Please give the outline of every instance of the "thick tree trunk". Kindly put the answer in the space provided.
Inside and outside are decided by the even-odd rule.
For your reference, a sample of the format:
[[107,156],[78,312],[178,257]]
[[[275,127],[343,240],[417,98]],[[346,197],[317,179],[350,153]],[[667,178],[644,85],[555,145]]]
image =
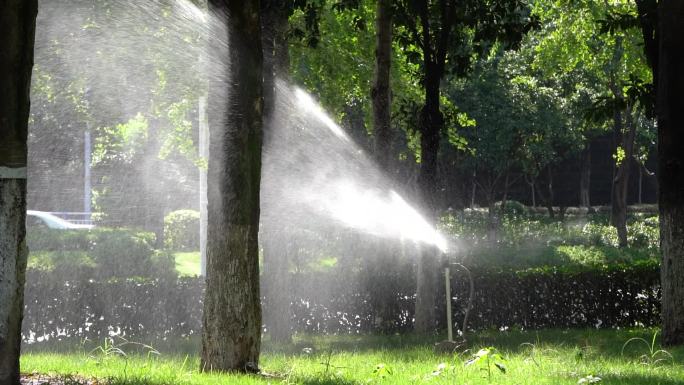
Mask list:
[[212,14],[229,16],[214,25],[213,35],[217,37],[210,42],[213,54],[220,63],[211,63],[224,69],[209,80],[209,106],[210,150],[208,168],[208,193],[207,270],[203,320],[201,370],[236,371],[248,372],[258,370],[261,330],[261,314],[259,284],[258,232],[259,226],[262,129],[262,61],[259,0],[209,0],[209,9]]
[[590,199],[591,166],[591,146],[589,142],[581,153],[580,178],[580,191],[579,206],[588,208],[591,206]]
[[[291,289],[290,275],[288,269],[290,256],[288,238],[282,235],[282,231],[262,223],[262,230],[261,245],[263,249],[264,269],[263,273],[265,297],[264,320],[271,340],[280,343],[290,343],[292,338],[290,297]],[[276,79],[287,79],[289,71],[289,55],[287,41],[287,35],[289,23],[289,13],[282,1],[262,1],[262,36],[264,83],[264,123],[265,141],[275,140],[269,137],[278,123],[275,119],[276,100],[277,96]]]
[[390,79],[392,40],[392,25],[391,4],[390,0],[377,0],[376,29],[375,72],[371,94],[373,107],[374,135],[374,154],[382,170],[387,171],[391,168],[390,162],[392,158],[391,103]]
[[[418,183],[425,213],[432,220],[436,219],[436,214],[437,159],[439,147],[440,134],[444,123],[439,102],[439,85],[441,77],[432,70],[427,69],[425,85],[426,91],[426,101],[421,113],[420,129],[421,135],[421,161],[418,179]],[[438,251],[433,247],[425,245],[422,249],[417,272],[417,289],[415,311],[415,332],[424,333],[432,332],[436,325],[436,317],[435,313],[438,269]]]
[[658,62],[657,106],[658,116],[659,199],[662,261],[661,266],[662,298],[662,316],[663,320],[662,335],[663,343],[667,345],[684,344],[684,152],[681,147],[684,141],[684,56],[684,4],[681,0],[662,0],[659,4],[659,23],[660,54]]
[[28,252],[25,241],[27,140],[30,105],[29,99],[35,34],[35,23],[37,12],[37,0],[0,0],[0,76],[0,90],[2,90],[2,102],[0,102],[0,385],[19,385],[19,363],[21,340],[21,325],[24,303],[23,299],[26,265]]
[[27,256],[28,252],[25,240],[26,190],[26,179],[3,178],[0,174],[0,385],[12,385],[19,384],[19,362],[21,339],[21,324],[24,304],[23,297]]

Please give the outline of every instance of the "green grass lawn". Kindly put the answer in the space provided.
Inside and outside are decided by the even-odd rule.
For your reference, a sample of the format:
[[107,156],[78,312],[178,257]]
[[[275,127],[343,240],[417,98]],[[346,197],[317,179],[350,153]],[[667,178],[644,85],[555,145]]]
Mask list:
[[200,251],[194,251],[192,252],[175,252],[173,253],[175,260],[176,270],[180,276],[196,276],[200,274]]
[[[634,337],[643,338],[650,342],[653,330],[631,330],[609,331],[582,330],[564,331],[547,330],[539,332],[485,332],[473,337],[471,351],[458,355],[436,355],[431,347],[436,337],[423,338],[416,336],[355,336],[299,337],[292,346],[271,346],[266,339],[260,366],[270,376],[215,374],[199,373],[197,355],[194,351],[154,354],[130,354],[126,356],[82,348],[70,353],[50,353],[30,347],[22,358],[22,371],[26,373],[47,373],[59,376],[70,375],[108,380],[112,384],[152,384],[156,385],[215,384],[290,384],[316,385],[335,384],[349,385],[376,384],[400,385],[407,384],[571,384],[590,383],[590,375],[600,379],[600,384],[622,384],[665,385],[684,384],[684,348],[677,348],[653,357],[648,346],[642,340],[629,343],[623,354],[621,350],[626,341]],[[505,360],[506,373],[502,373],[492,365],[490,376],[486,364],[465,365],[473,353],[486,346],[496,347]]]

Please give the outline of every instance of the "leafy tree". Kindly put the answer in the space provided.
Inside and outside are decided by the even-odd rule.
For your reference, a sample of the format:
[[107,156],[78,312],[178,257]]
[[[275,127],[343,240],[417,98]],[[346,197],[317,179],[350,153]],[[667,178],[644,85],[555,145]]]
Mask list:
[[461,165],[465,169],[474,171],[474,190],[480,191],[489,210],[491,239],[495,240],[499,221],[495,201],[502,200],[500,209],[503,213],[510,186],[523,176],[532,181],[536,180],[541,172],[548,170],[554,163],[567,156],[567,149],[573,141],[575,132],[569,124],[563,106],[565,101],[553,86],[537,76],[528,65],[528,55],[522,50],[508,53],[494,52],[490,58],[479,63],[471,76],[459,82],[451,92],[451,96],[470,119],[469,124],[461,127],[461,134],[467,142],[468,149]]
[[5,92],[0,108],[0,265],[0,337],[0,385],[19,385],[19,359],[21,343],[21,324],[24,305],[24,285],[28,251],[26,245],[26,190],[27,142],[29,111],[30,107],[29,96],[33,58],[36,16],[38,8],[37,1],[9,0],[0,2],[3,10],[0,14],[0,35],[4,37],[0,43],[0,88]]
[[588,120],[596,126],[611,127],[615,143],[615,170],[613,179],[611,221],[618,231],[621,246],[627,246],[626,213],[628,183],[635,156],[635,140],[637,131],[647,129],[648,125],[640,127],[640,115],[648,113],[649,103],[647,99],[651,78],[643,52],[641,32],[629,23],[626,28],[614,28],[617,20],[624,20],[614,15],[636,14],[636,9],[631,2],[621,1],[612,3],[596,0],[569,3],[561,0],[536,2],[534,9],[535,13],[546,27],[541,37],[536,60],[537,67],[551,74],[578,71],[582,74],[588,74],[594,82],[593,105],[585,114]]
[[[526,4],[517,0],[495,1],[404,0],[396,3],[395,17],[397,25],[396,38],[403,47],[408,62],[416,66],[416,75],[424,90],[424,98],[420,113],[417,131],[420,135],[420,168],[417,180],[425,212],[434,219],[437,207],[437,162],[441,136],[445,126],[444,114],[441,109],[441,83],[448,72],[460,75],[468,73],[473,56],[478,53],[486,52],[494,41],[499,40],[504,44],[513,44],[519,41],[529,25]],[[428,332],[434,328],[435,318],[436,262],[435,251],[425,250],[418,264],[416,314],[415,329],[420,332]]]

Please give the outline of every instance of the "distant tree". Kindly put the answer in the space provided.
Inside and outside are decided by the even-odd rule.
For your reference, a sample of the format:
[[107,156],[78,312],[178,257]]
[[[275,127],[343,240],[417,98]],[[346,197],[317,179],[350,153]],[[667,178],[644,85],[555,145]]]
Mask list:
[[209,124],[211,141],[208,169],[208,193],[207,268],[203,318],[201,370],[254,372],[258,370],[262,321],[260,304],[258,236],[259,226],[262,129],[262,88],[263,84],[260,9],[258,0],[209,0],[209,12],[221,18],[212,27],[211,51],[219,69],[209,79]]
[[[507,44],[519,41],[529,25],[525,3],[517,0],[494,1],[416,0],[402,0],[396,2],[395,19],[397,26],[396,40],[403,46],[407,60],[420,69],[416,74],[424,90],[417,131],[420,135],[420,166],[417,183],[425,213],[434,220],[436,215],[438,175],[437,164],[440,141],[446,123],[441,108],[441,83],[448,72],[460,75],[468,73],[473,56],[480,52],[486,52],[494,41],[499,40]],[[418,263],[415,331],[421,332],[431,332],[435,325],[435,302],[437,263],[436,251],[425,248]]]
[[[289,248],[285,246],[289,240],[283,228],[273,220],[262,215],[260,239],[263,252],[263,284],[265,301],[264,314],[264,322],[271,340],[282,343],[291,342],[292,334],[290,297],[291,289],[289,266],[290,253],[286,252]],[[275,120],[275,114],[277,103],[277,79],[285,80],[289,79],[289,18],[298,4],[293,1],[266,0],[261,2],[262,14],[261,18],[264,80],[264,111],[263,115],[264,129],[264,142],[275,140],[272,131],[278,129],[279,122]]]
[[652,125],[644,124],[643,116],[648,114],[652,102],[648,101],[651,77],[643,50],[643,41],[635,16],[638,9],[630,2],[608,2],[597,0],[570,3],[562,0],[546,0],[535,3],[534,11],[544,26],[539,37],[540,42],[535,60],[537,66],[551,75],[567,73],[575,73],[581,76],[583,87],[591,90],[592,105],[584,112],[590,131],[600,127],[604,133],[611,131],[614,139],[614,167],[611,192],[611,222],[617,229],[620,247],[627,246],[627,203],[629,180],[637,153],[635,143],[639,131],[648,130]]
[[[462,167],[477,171],[474,180],[480,196],[489,209],[491,238],[495,241],[500,217],[505,207],[510,187],[523,176],[534,183],[539,181],[540,174],[548,172],[552,166],[564,158],[576,135],[576,130],[571,126],[563,108],[564,100],[556,88],[556,84],[530,68],[531,51],[527,42],[524,47],[514,52],[493,51],[488,59],[479,61],[471,76],[451,86],[450,98],[454,99],[469,119],[461,123],[461,135],[466,139],[468,150],[462,159]],[[552,194],[551,190],[539,191],[539,196],[547,198]],[[502,201],[498,211],[495,206],[496,201]],[[547,203],[549,199],[541,199]]]
[[373,118],[374,152],[376,158],[381,168],[385,171],[389,169],[392,156],[391,101],[391,90],[390,83],[392,52],[392,11],[391,0],[377,0],[375,28],[376,38],[374,75],[371,96],[373,104]]
[[0,106],[0,385],[19,385],[19,364],[21,341],[21,324],[24,305],[24,285],[28,251],[26,245],[26,182],[28,120],[30,107],[29,94],[32,73],[35,30],[35,23],[38,5],[36,0],[1,0],[0,5],[0,34],[3,38],[0,42],[0,89],[4,90]]

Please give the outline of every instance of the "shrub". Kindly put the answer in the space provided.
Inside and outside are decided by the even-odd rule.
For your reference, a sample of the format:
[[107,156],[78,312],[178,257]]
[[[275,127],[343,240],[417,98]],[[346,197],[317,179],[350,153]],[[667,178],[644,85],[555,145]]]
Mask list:
[[[512,200],[507,200],[504,209],[504,216],[520,217],[525,217],[528,213],[527,207],[518,201]],[[500,208],[501,206],[501,202],[497,202],[495,207]]]
[[93,244],[91,252],[91,256],[98,267],[98,276],[103,277],[119,277],[142,276],[149,276],[153,269],[153,260],[154,250],[152,246],[154,239],[154,234],[150,233],[115,230],[108,231],[100,231],[97,239]]
[[187,251],[199,250],[199,220],[200,216],[198,211],[192,210],[178,210],[170,213],[164,218],[164,238],[165,248],[170,250]]
[[153,233],[117,228],[97,228],[86,231],[82,230],[65,230],[33,229],[29,231],[28,236],[30,255],[29,265],[34,268],[51,271],[56,273],[64,271],[66,275],[104,278],[137,276],[150,277],[173,274],[175,270],[172,256],[154,250],[153,245],[156,237]]
[[43,228],[29,228],[27,232],[27,243],[30,251],[38,250],[43,251],[62,251],[66,250],[77,251],[85,251],[89,250],[93,241],[94,235],[98,230],[63,230]]

